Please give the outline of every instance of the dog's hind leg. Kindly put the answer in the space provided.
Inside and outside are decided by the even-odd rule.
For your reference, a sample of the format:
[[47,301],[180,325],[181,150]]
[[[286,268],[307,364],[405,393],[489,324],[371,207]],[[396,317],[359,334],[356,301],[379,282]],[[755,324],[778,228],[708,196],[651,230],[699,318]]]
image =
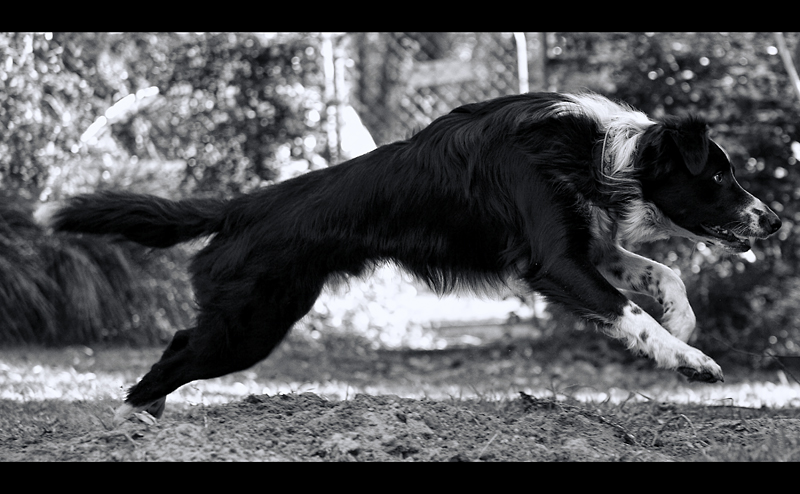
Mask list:
[[[150,401],[145,398],[133,401],[130,396],[137,388],[140,395],[160,395],[153,385],[148,385],[143,378],[140,382],[129,391],[128,400],[115,411],[114,421],[117,425],[126,419],[131,413],[145,410],[156,418],[160,418],[165,408],[166,396],[167,392]],[[145,377],[150,376],[149,380],[157,381],[156,377],[169,372],[169,363],[174,362],[185,352],[185,348],[192,337],[192,333],[196,328],[177,331],[170,343],[163,353],[159,362],[154,365]]]
[[119,424],[133,412],[146,410],[158,418],[163,412],[166,395],[184,384],[199,379],[207,379],[221,376],[248,368],[265,358],[280,342],[295,322],[308,312],[322,289],[322,283],[302,286],[297,283],[273,283],[256,283],[247,297],[241,297],[239,303],[229,298],[221,302],[213,299],[202,307],[197,327],[177,332],[161,358],[139,382],[131,388],[123,405],[115,412],[114,423]]

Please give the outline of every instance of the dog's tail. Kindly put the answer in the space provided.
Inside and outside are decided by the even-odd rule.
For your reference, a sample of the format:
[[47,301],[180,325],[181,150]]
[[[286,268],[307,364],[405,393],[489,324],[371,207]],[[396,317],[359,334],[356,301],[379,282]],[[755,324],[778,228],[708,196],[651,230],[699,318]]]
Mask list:
[[65,205],[54,212],[49,221],[54,230],[95,234],[117,234],[137,243],[151,247],[164,248],[219,231],[223,218],[224,201],[215,199],[192,199],[173,201],[150,195],[103,191],[74,197],[68,200]]

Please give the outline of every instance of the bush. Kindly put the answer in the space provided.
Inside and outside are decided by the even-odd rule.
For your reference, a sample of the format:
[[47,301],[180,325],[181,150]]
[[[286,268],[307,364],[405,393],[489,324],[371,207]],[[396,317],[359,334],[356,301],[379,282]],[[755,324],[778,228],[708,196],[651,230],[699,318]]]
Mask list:
[[[300,170],[324,165],[326,114],[319,87],[322,83],[316,38],[303,35],[279,35],[274,40],[263,34],[89,33],[0,33],[0,48],[6,56],[0,64],[0,125],[9,131],[0,134],[0,182],[7,193],[0,207],[0,343],[36,342],[50,344],[130,341],[144,343],[161,341],[176,329],[188,326],[194,311],[186,264],[193,245],[153,252],[128,243],[110,243],[99,237],[46,233],[32,221],[31,210],[36,200],[47,201],[104,188],[117,188],[177,198],[202,192],[231,197],[276,178],[281,164],[291,163]],[[115,106],[124,101],[136,101],[132,106]]]
[[187,326],[193,314],[188,298],[191,293],[186,276],[175,276],[175,263],[184,263],[186,255],[182,250],[164,251],[152,258],[143,254],[144,248],[132,244],[112,243],[71,234],[48,234],[33,222],[31,211],[20,197],[4,195],[0,201],[0,282],[0,316],[4,331],[0,331],[0,344],[34,343],[52,345],[98,342],[148,344],[164,342],[174,330]]
[[[93,33],[0,33],[0,125],[9,131],[0,133],[0,184],[9,194],[0,201],[0,319],[3,323],[0,342],[101,340],[159,340],[167,330],[186,326],[192,315],[191,294],[184,264],[192,246],[152,252],[131,245],[65,235],[49,236],[32,221],[28,204],[111,186],[177,198],[200,192],[229,197],[280,178],[284,164],[302,171],[325,165],[328,154],[319,39],[317,35],[213,34]],[[693,111],[709,118],[716,139],[731,153],[740,183],[779,213],[785,225],[777,235],[754,244],[753,257],[730,256],[677,239],[643,246],[637,250],[681,272],[699,320],[698,344],[712,354],[729,353],[731,347],[746,351],[800,355],[798,267],[800,263],[800,175],[795,170],[800,154],[800,129],[796,124],[797,102],[769,33],[549,33],[548,89],[575,90],[587,87],[630,103],[655,116]],[[106,127],[92,140],[82,139],[84,131],[117,102],[151,86],[160,89],[153,101]],[[369,309],[355,306],[346,316],[355,321]],[[331,314],[321,310],[315,322],[324,323]],[[790,46],[799,42],[796,34],[787,34]]]
[[800,129],[796,124],[798,102],[779,57],[772,33],[697,33],[683,34],[633,35],[631,53],[619,71],[617,96],[652,114],[698,113],[709,120],[713,138],[726,148],[735,166],[737,179],[742,186],[774,209],[784,222],[781,232],[768,239],[754,242],[751,258],[730,255],[711,249],[696,249],[679,240],[645,246],[640,250],[646,255],[660,257],[683,274],[698,320],[698,343],[713,356],[738,354],[750,363],[769,361],[733,350],[761,354],[767,351],[787,355],[800,355],[800,326],[794,323],[800,318],[797,284],[800,243],[796,191],[800,190],[800,174],[795,173],[797,158],[791,149],[800,139]]

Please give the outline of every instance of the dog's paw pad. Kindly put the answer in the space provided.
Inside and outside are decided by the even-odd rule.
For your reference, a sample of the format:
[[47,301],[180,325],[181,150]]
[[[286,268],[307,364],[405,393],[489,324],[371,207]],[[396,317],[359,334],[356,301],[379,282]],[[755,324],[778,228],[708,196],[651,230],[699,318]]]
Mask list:
[[689,367],[680,367],[676,370],[687,377],[689,382],[701,382],[712,383],[720,381],[724,382],[722,371],[719,368],[711,370],[699,370]]

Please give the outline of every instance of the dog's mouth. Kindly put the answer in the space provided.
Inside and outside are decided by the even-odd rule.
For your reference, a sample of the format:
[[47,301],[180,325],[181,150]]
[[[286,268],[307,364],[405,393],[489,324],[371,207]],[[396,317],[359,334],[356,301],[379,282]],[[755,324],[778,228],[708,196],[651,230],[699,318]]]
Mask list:
[[740,236],[729,230],[717,225],[700,224],[700,228],[705,232],[704,236],[708,237],[711,241],[716,240],[725,248],[733,252],[745,252],[751,249],[750,240],[746,237]]

